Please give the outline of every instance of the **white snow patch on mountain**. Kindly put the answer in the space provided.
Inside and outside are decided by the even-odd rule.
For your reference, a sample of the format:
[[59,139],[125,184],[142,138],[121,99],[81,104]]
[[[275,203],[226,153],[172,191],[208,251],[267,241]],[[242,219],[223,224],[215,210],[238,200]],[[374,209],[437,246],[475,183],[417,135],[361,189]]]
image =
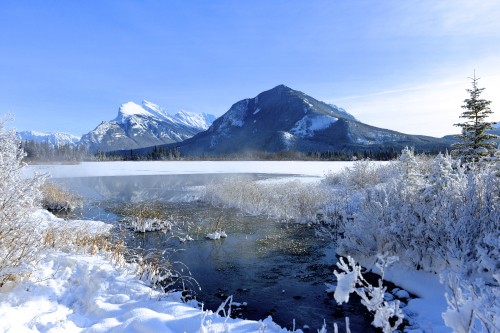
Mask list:
[[133,102],[128,102],[121,105],[119,111],[118,116],[113,120],[124,125],[129,118],[134,118],[136,125],[141,125],[141,121],[138,121],[137,116],[152,119],[163,122],[171,123],[204,130],[208,129],[208,128],[215,119],[215,116],[205,113],[201,114],[180,110],[177,114],[173,115],[168,114],[163,108],[149,101],[143,101],[141,106]]
[[174,121],[185,125],[189,127],[192,127],[204,130],[208,129],[215,119],[215,116],[208,114],[204,113],[200,114],[182,110],[173,116]]
[[152,116],[152,114],[147,111],[139,105],[133,102],[128,102],[126,103],[125,103],[120,106],[118,116],[114,119],[118,123],[125,123],[126,119],[127,119],[133,116],[146,116],[144,117]]
[[338,112],[345,115],[348,118],[354,120],[358,120],[353,115],[349,113],[344,109],[334,104],[327,104]]
[[309,101],[308,99],[304,98],[303,101],[307,104],[309,108],[313,108],[313,106]]
[[169,114],[161,107],[151,102],[145,100],[143,101],[142,102],[142,107],[146,110],[160,119],[163,118],[169,118]]
[[161,121],[164,121],[169,118],[167,114],[158,106],[152,103],[143,100],[143,106],[139,105],[133,102],[129,102],[125,103],[120,106],[118,115],[115,119],[116,122],[124,124],[129,118],[138,116],[150,118],[154,118]]
[[326,129],[339,119],[334,117],[323,115],[305,115],[302,119],[295,123],[295,126],[289,132],[293,134],[302,137],[310,137],[314,135],[314,132]]
[[290,149],[293,144],[294,139],[295,141],[295,136],[292,134],[288,132],[282,132],[282,139],[284,144],[286,148],[286,149]]
[[283,132],[283,138],[288,141],[293,139],[294,137],[291,133],[287,132]]
[[385,142],[397,141],[401,141],[405,139],[405,135],[402,135],[394,133],[387,133],[379,131],[373,131],[362,137],[358,137],[354,138],[349,133],[349,138],[353,141],[360,144],[365,144],[369,145],[376,144],[381,144]]

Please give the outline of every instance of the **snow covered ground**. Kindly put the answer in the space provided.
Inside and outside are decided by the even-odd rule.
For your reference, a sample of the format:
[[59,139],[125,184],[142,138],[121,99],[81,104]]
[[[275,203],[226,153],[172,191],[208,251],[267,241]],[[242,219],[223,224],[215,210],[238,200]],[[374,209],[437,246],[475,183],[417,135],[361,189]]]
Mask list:
[[447,308],[447,303],[445,297],[445,287],[440,282],[439,275],[420,271],[411,271],[404,268],[395,263],[394,265],[386,269],[384,279],[392,282],[407,291],[420,297],[409,301],[407,306],[403,310],[407,319],[418,328],[408,330],[408,333],[422,333],[427,332],[442,333],[453,332],[450,328],[445,326],[444,322],[441,315]]

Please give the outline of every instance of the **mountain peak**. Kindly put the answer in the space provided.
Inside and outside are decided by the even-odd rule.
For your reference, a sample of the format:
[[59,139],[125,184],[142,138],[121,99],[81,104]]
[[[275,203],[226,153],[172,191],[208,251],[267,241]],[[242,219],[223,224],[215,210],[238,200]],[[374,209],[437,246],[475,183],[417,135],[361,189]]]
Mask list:
[[283,84],[280,84],[267,91],[268,92],[279,92],[290,91],[294,91],[293,89]]
[[141,105],[137,104],[133,102],[128,102],[121,105],[118,112],[118,116],[114,120],[118,123],[123,123],[131,117],[136,116],[151,118],[155,118],[158,120],[164,120],[170,116],[159,106],[151,102],[144,100]]
[[278,85],[273,89],[290,89],[290,90],[292,89],[284,84],[280,84]]
[[149,114],[148,112],[139,105],[135,103],[130,101],[125,103],[120,106],[118,112],[118,116],[114,119],[118,123],[124,123],[126,119],[130,118],[130,117],[139,115],[144,116],[148,116]]
[[87,145],[94,151],[107,151],[139,148],[167,143],[178,142],[191,137],[210,126],[215,117],[210,115],[181,111],[175,115],[168,114],[162,107],[149,101],[143,100],[141,104],[130,102],[124,103],[119,107],[118,114],[113,120],[103,122],[92,131],[86,134],[82,138],[82,142]]

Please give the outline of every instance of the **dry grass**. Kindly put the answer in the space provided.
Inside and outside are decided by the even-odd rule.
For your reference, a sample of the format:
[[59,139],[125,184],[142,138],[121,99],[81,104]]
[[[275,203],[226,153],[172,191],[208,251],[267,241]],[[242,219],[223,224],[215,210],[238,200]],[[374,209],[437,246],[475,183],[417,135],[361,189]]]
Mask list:
[[235,177],[223,181],[223,182],[210,184],[205,188],[204,200],[209,203],[215,206],[237,208],[249,214],[272,216],[285,221],[316,221],[316,213],[328,202],[328,193],[325,189],[315,184],[305,184],[298,181],[291,181],[283,183],[269,184],[263,184],[244,178]]
[[125,204],[118,208],[113,209],[115,213],[125,216],[122,222],[124,222],[127,227],[137,232],[159,231],[166,232],[170,232],[176,224],[173,220],[172,216],[168,215],[163,204],[156,202],[138,202],[134,203]]
[[123,235],[114,235],[109,232],[95,232],[84,226],[77,228],[73,226],[58,225],[50,227],[45,230],[43,237],[43,245],[47,247],[62,250],[66,252],[87,253],[92,255],[103,254],[115,263],[121,266],[126,262],[125,258],[127,249]]
[[82,199],[69,191],[56,184],[52,182],[46,182],[41,186],[42,196],[42,206],[43,208],[53,212],[68,212],[82,205]]

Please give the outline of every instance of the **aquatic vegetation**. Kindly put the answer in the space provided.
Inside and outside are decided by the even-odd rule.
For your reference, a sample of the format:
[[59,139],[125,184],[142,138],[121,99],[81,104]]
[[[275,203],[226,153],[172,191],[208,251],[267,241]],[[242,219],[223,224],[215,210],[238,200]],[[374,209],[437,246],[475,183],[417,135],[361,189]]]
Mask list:
[[281,183],[271,183],[273,184],[259,183],[245,178],[237,177],[233,177],[218,183],[214,183],[207,185],[203,200],[215,206],[237,208],[249,214],[261,215],[265,215],[287,221],[294,221],[305,222],[316,221],[316,217],[318,210],[328,202],[328,191],[315,184],[308,184],[297,181],[292,181]]

